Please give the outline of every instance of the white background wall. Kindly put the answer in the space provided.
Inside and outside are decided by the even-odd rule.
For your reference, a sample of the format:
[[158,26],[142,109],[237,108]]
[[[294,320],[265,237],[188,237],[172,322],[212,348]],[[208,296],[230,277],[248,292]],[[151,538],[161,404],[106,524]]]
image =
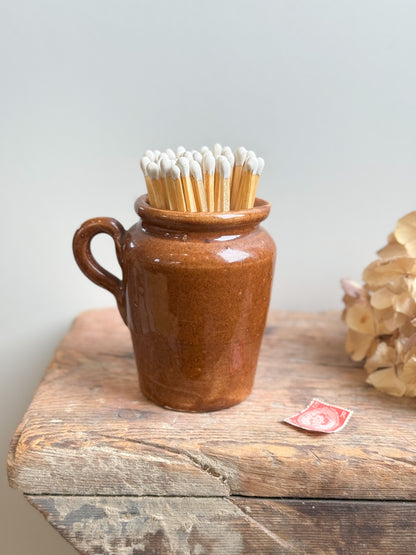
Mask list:
[[[5,476],[5,457],[9,441],[58,342],[75,315],[83,309],[115,304],[111,295],[90,283],[75,266],[70,248],[73,232],[82,221],[92,216],[114,216],[127,227],[134,222],[133,201],[145,189],[138,169],[139,157],[145,149],[184,145],[193,149],[216,141],[236,147],[242,144],[265,157],[266,167],[258,193],[272,202],[273,208],[267,226],[278,246],[279,256],[272,306],[281,309],[314,310],[341,308],[340,277],[358,278],[400,216],[415,208],[416,144],[416,3],[411,0],[352,0],[202,1],[15,0],[0,3],[0,145],[2,282],[0,287],[2,316],[0,380],[2,466],[0,499],[1,553],[16,555],[63,555],[74,552],[16,492],[8,489]],[[111,240],[96,239],[97,255],[109,268],[115,269]]]

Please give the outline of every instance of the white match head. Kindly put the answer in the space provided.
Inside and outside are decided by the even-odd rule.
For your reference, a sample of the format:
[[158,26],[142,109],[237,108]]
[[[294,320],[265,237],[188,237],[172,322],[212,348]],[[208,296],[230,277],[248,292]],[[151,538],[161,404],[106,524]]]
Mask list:
[[144,156],[149,158],[151,162],[155,161],[156,155],[155,157],[155,153],[151,150],[146,150]]
[[224,146],[222,149],[222,155],[225,155],[227,153],[232,152],[232,151],[231,147],[227,146]]
[[257,172],[256,171],[258,166],[258,162],[256,157],[250,156],[252,157],[247,158],[245,165],[246,171],[253,174]]
[[147,167],[148,165],[151,161],[147,156],[143,156],[140,161],[140,165],[144,175],[146,176],[148,175],[147,171]]
[[251,158],[256,158],[256,155],[254,151],[250,150],[251,151],[248,151],[246,155],[246,159]]
[[172,165],[172,161],[168,158],[162,158],[160,161],[160,177],[165,179],[169,172]]
[[193,159],[199,163],[200,164],[202,164],[202,154],[198,151],[193,151]]
[[261,176],[264,168],[265,163],[263,158],[259,157],[257,159],[258,165],[255,173],[260,176]]
[[231,168],[233,168],[235,160],[234,156],[230,148],[229,147],[225,147],[229,149],[224,152],[225,149],[223,149],[223,156],[227,159],[231,166]]
[[159,177],[159,169],[158,165],[154,162],[150,162],[147,167],[147,171],[149,176],[151,180],[158,179]]
[[192,160],[190,163],[190,173],[193,178],[197,181],[202,181],[202,172],[200,164],[196,160]]
[[177,166],[179,167],[181,175],[185,177],[189,177],[190,173],[189,165],[190,163],[189,159],[184,156],[179,158],[177,162]]
[[174,151],[171,149],[169,148],[165,151],[166,153],[170,159],[176,159],[176,155]]
[[179,180],[180,178],[180,170],[178,166],[174,164],[173,163],[170,169],[170,176],[175,180]]
[[186,150],[187,149],[183,146],[178,146],[176,150],[176,155],[178,159]]
[[213,148],[213,153],[215,158],[216,158],[221,155],[222,149],[222,145],[218,143],[216,143]]
[[203,156],[206,152],[210,152],[210,150],[208,146],[202,146],[200,150],[200,151]]
[[215,172],[215,159],[213,153],[209,151],[204,154],[202,164],[204,174],[208,174],[213,175]]
[[186,151],[181,155],[186,158],[190,161],[193,160],[193,156],[192,152],[188,151]]
[[247,152],[247,151],[244,147],[241,147],[237,148],[234,154],[235,156],[235,165],[237,166],[241,166],[243,165],[246,158]]
[[166,152],[162,152],[159,156],[158,161],[159,162],[164,159],[169,159],[169,157]]
[[161,152],[160,150],[154,150],[155,160],[156,162],[159,159]]
[[229,162],[225,156],[221,155],[220,155],[217,160],[219,172],[220,176],[225,179],[229,179],[231,175],[231,166]]

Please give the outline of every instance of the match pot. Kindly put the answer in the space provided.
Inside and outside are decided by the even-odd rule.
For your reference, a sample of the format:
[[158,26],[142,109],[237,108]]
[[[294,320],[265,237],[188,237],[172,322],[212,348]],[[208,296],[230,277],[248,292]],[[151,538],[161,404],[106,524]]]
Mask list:
[[[260,224],[269,214],[271,204],[258,198],[253,209],[212,213],[187,213],[157,209],[150,206],[146,196],[141,196],[134,205],[140,220],[127,231],[114,218],[96,218],[86,221],[75,234],[73,245],[75,259],[83,272],[95,283],[113,293],[122,317],[131,334],[141,389],[145,396],[160,406],[172,409],[197,412],[223,409],[243,401],[251,392],[269,305],[275,258],[275,243]],[[122,281],[100,266],[91,253],[90,242],[97,233],[107,233],[114,239],[117,255],[122,271]]]

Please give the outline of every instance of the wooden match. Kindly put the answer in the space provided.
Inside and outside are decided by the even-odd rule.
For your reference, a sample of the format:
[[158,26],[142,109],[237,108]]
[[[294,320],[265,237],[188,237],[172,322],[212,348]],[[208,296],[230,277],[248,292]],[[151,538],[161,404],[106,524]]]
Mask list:
[[215,211],[214,194],[214,184],[215,164],[215,160],[214,156],[210,150],[204,154],[203,159],[203,178],[208,211],[211,212]]
[[230,210],[230,186],[231,166],[229,162],[225,156],[221,155],[217,158],[218,164],[218,181],[217,186],[215,192],[215,210],[221,212]]
[[187,211],[196,212],[197,210],[193,189],[190,177],[189,160],[187,157],[183,156],[178,159],[177,164],[180,170],[181,181],[182,183],[182,187],[185,199],[186,207]]
[[173,191],[175,199],[175,210],[183,212],[186,212],[187,210],[181,179],[181,175],[179,167],[173,164],[172,165],[168,176],[169,182]]
[[194,195],[198,211],[207,212],[208,210],[207,202],[205,192],[201,167],[199,163],[195,160],[190,162],[190,174]]
[[236,209],[238,196],[239,192],[242,170],[247,154],[247,150],[243,147],[239,147],[234,154],[235,161],[234,166],[233,177],[231,185],[231,209],[234,210]]

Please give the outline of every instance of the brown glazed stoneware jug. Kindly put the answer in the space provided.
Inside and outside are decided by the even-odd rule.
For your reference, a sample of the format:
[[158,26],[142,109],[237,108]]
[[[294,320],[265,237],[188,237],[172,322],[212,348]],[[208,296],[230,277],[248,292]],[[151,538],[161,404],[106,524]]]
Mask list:
[[[258,198],[253,209],[213,213],[186,213],[152,208],[145,195],[136,201],[135,208],[141,220],[127,230],[114,218],[96,218],[86,221],[75,233],[73,244],[74,256],[80,268],[90,280],[113,293],[122,317],[130,331],[137,365],[141,390],[146,397],[162,407],[187,411],[208,411],[226,408],[243,401],[251,392],[269,304],[275,259],[275,245],[268,233],[259,225],[269,214],[271,204]],[[122,270],[122,281],[100,266],[91,253],[91,240],[98,233],[108,233],[115,241],[116,254]]]

